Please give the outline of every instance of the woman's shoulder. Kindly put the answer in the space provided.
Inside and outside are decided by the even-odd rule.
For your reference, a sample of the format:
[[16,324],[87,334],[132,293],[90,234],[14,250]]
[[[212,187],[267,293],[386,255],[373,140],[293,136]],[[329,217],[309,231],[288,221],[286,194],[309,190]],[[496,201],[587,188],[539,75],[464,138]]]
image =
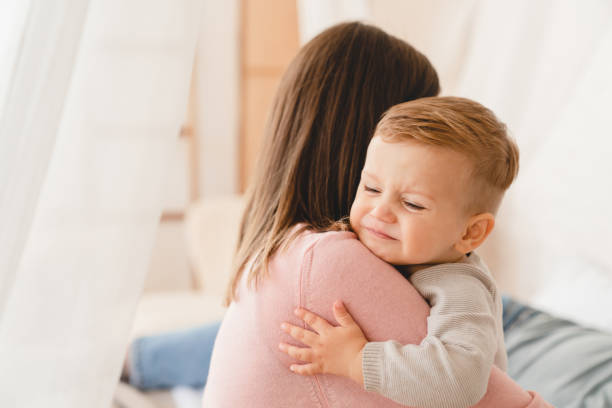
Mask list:
[[324,232],[308,231],[304,231],[298,238],[304,247],[305,252],[324,260],[332,261],[349,257],[354,258],[367,259],[368,261],[388,265],[377,257],[366,247],[360,242],[356,234],[351,231],[328,231]]
[[394,267],[385,262],[376,256],[359,241],[355,233],[348,231],[335,231],[321,232],[307,231],[299,235],[298,239],[303,249],[301,254],[302,260],[302,283],[306,286],[314,284],[318,286],[322,284],[331,285],[343,283],[347,284],[349,279],[353,284],[365,283],[373,279],[378,280],[384,277],[404,280]]
[[320,237],[312,249],[317,256],[324,257],[330,256],[336,259],[352,259],[356,261],[363,261],[372,264],[376,264],[394,269],[393,267],[373,254],[358,238],[354,232],[346,231],[332,231],[330,232],[319,233]]

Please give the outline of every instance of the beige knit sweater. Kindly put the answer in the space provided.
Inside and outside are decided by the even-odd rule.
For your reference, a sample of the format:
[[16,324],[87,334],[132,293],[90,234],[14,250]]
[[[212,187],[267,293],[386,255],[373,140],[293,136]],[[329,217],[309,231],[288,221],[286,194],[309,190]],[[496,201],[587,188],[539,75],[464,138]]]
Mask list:
[[376,392],[401,404],[417,407],[445,408],[468,407],[478,402],[486,391],[490,372],[493,364],[505,371],[507,367],[507,359],[503,335],[501,298],[491,275],[487,268],[476,254],[473,253],[462,262],[436,265],[417,271],[410,276],[411,282],[431,306],[427,335],[419,345],[402,345],[395,341],[371,342],[365,346],[362,360],[365,390]]

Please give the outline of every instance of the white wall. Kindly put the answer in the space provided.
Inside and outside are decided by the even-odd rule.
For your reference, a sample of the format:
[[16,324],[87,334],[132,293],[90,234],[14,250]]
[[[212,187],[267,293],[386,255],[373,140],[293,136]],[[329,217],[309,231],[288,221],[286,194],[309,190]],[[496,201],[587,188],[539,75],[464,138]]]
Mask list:
[[200,189],[202,197],[232,194],[238,191],[238,154],[240,106],[239,99],[240,62],[239,57],[240,12],[238,0],[217,1],[213,0],[205,0],[199,37],[197,70],[196,74],[198,101],[197,99],[198,137],[200,144]]

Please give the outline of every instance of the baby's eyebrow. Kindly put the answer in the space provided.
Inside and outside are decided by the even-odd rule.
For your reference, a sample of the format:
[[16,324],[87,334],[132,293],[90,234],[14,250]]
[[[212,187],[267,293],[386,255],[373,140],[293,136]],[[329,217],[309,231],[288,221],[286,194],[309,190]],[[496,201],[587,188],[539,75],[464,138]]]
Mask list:
[[[425,193],[424,192],[420,190],[416,190],[413,188],[406,186],[401,188],[402,194],[406,193],[419,195],[423,197],[432,203],[435,203],[436,201],[432,195]],[[380,181],[378,177],[372,173],[367,172],[366,170],[362,170],[362,177],[366,176],[373,179],[378,182]]]
[[434,197],[430,194],[426,193],[422,190],[414,189],[414,187],[408,186],[404,186],[401,188],[402,194],[415,194],[423,197],[431,202],[435,203],[436,201]]
[[379,180],[375,175],[364,170],[362,170],[362,178],[364,175],[374,179],[377,181]]
[[415,194],[426,199],[428,204],[436,203],[436,200],[431,196],[418,191],[415,191],[411,190],[409,191],[405,191],[405,193],[414,194]]

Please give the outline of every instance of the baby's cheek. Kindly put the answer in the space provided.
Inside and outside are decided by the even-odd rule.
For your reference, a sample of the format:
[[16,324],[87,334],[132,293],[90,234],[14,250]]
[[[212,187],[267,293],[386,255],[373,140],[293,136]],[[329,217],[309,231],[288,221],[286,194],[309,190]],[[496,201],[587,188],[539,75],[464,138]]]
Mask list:
[[352,207],[349,215],[349,219],[350,225],[353,230],[359,234],[360,229],[361,231],[360,224],[361,220],[363,216],[364,216],[363,211],[360,207],[357,199],[356,199]]
[[354,215],[353,211],[351,211],[351,213],[349,217],[349,222],[352,229],[352,230],[357,232],[359,230],[358,225],[357,221],[356,223],[356,218]]
[[409,264],[414,264],[421,263],[427,256],[426,251],[427,249],[425,245],[423,240],[413,237],[408,237],[402,241],[402,254],[404,258],[404,263]]

